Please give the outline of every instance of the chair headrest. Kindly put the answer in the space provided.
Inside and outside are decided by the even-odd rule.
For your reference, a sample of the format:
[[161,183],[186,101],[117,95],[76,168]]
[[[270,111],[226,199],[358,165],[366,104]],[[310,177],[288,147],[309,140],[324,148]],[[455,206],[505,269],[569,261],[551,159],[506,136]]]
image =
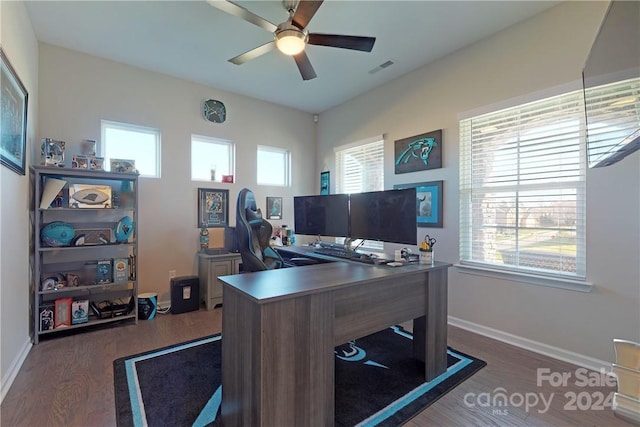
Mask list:
[[254,210],[249,207],[248,206],[245,210],[245,216],[247,220],[247,221],[252,227],[254,226],[258,226],[262,224],[262,216],[261,211],[260,209]]

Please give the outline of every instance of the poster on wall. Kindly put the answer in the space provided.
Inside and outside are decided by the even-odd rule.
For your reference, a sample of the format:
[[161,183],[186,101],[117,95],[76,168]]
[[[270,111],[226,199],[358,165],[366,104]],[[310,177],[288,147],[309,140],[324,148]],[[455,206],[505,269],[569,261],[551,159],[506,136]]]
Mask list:
[[0,117],[0,163],[8,168],[21,175],[25,175],[26,138],[27,126],[27,106],[28,94],[26,90],[2,49],[0,49],[1,65],[0,88],[1,92],[0,101],[1,112]]
[[399,174],[426,170],[442,168],[442,129],[398,140],[394,142],[395,166],[395,174]]
[[430,182],[407,184],[402,184],[394,185],[394,189],[416,188],[416,205],[417,227],[424,227],[443,228],[443,181],[434,181]]

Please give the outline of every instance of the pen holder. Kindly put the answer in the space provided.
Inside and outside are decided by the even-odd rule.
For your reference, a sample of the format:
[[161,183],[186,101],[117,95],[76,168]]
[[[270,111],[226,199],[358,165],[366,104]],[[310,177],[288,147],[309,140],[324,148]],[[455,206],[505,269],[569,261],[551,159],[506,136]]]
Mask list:
[[424,250],[420,249],[420,251],[419,264],[430,265],[434,264],[434,251],[432,250]]

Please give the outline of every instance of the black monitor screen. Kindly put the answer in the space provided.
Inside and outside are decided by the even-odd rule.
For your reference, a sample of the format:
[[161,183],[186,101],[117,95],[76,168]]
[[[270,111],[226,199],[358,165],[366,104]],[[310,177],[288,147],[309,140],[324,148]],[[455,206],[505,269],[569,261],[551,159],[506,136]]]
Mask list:
[[404,244],[417,244],[416,205],[416,188],[350,194],[350,237],[354,238]]
[[347,237],[349,234],[349,196],[346,194],[338,194],[334,195],[298,196],[294,197],[294,205],[295,233],[305,235],[327,236],[338,237]]

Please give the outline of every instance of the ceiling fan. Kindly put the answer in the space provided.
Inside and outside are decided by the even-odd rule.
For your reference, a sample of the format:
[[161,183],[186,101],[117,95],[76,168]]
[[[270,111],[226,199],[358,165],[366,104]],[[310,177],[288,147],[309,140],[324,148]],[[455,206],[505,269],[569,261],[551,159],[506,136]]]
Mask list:
[[282,0],[283,5],[289,14],[289,18],[280,24],[276,25],[253,13],[241,6],[229,0],[206,0],[210,5],[230,14],[236,16],[268,31],[273,33],[274,40],[248,51],[228,60],[237,66],[271,51],[276,48],[285,54],[293,57],[302,76],[303,80],[311,80],[317,76],[304,49],[307,44],[341,48],[367,52],[371,52],[376,39],[372,37],[314,33],[310,33],[305,29],[317,11],[322,4],[324,0]]

